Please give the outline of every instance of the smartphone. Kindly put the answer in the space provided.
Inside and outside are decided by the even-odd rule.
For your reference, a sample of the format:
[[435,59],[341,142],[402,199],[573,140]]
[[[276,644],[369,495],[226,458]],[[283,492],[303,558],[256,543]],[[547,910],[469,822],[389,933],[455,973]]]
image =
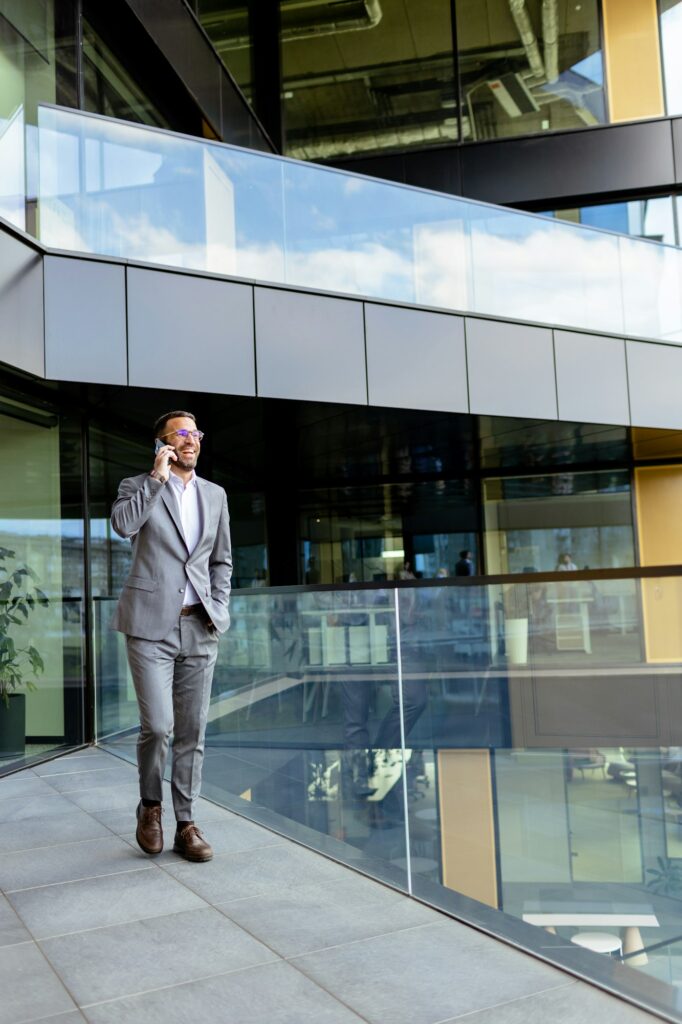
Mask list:
[[154,448],[155,455],[158,455],[159,451],[165,446],[165,442],[159,438],[156,438]]

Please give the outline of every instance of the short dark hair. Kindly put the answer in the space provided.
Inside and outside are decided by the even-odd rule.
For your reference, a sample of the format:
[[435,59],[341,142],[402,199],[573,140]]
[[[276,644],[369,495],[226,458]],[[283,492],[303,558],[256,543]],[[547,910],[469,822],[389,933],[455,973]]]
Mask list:
[[154,438],[163,436],[161,434],[168,421],[174,418],[189,418],[194,421],[196,426],[196,416],[191,412],[184,410],[174,410],[166,413],[159,417],[155,423],[153,428],[154,434]]
[[466,559],[469,554],[471,554],[471,553],[470,549],[464,549],[459,552],[460,558],[461,559]]

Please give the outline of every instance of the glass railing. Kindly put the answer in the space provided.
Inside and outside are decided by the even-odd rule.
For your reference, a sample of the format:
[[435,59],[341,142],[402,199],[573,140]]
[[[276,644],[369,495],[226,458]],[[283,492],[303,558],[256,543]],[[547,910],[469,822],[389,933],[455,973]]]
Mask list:
[[19,153],[22,121],[18,116],[0,128],[0,166],[9,170],[0,180],[0,210],[21,227],[34,225],[37,236],[46,246],[282,284],[574,328],[682,342],[682,251],[665,245],[323,167],[51,106],[40,106],[37,126],[26,126],[27,218],[17,206],[17,181],[23,180],[23,156]]
[[[682,601],[682,575],[659,577],[635,569],[629,577],[622,572],[544,574],[518,582],[506,578],[241,591],[232,595],[232,627],[221,643],[209,717],[203,793],[211,799],[654,1010],[680,1021],[678,994],[682,978],[682,632],[678,611]],[[123,756],[134,758],[136,711],[120,638],[107,629],[113,601],[100,602],[97,652],[102,743]]]

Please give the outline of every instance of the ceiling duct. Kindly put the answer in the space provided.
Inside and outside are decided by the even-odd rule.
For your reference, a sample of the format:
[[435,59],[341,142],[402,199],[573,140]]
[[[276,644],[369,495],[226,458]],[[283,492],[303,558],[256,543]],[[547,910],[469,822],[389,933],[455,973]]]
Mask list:
[[558,57],[558,19],[557,0],[542,0],[542,23],[544,47],[544,62],[546,78],[549,83],[555,82],[559,78]]
[[[283,0],[281,7],[281,41],[285,42],[373,29],[381,22],[383,15],[381,0],[352,0],[348,3],[331,3],[327,0]],[[248,48],[252,43],[243,15],[237,15],[239,21],[234,26],[234,31],[230,31],[230,11],[202,15],[201,21],[217,49],[224,52]],[[340,13],[345,9],[345,16]]]
[[[529,63],[531,73],[534,78],[545,80],[546,75],[545,68],[535,33],[533,29],[527,7],[526,0],[508,0],[510,11],[518,31]],[[543,0],[543,17],[545,3]]]

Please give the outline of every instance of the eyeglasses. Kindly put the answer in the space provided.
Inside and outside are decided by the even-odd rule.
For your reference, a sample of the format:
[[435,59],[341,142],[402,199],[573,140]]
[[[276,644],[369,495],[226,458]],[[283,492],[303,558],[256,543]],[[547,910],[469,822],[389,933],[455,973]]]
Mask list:
[[194,440],[200,443],[206,434],[199,430],[190,430],[182,428],[161,436],[167,438],[175,437],[183,440],[190,437]]

